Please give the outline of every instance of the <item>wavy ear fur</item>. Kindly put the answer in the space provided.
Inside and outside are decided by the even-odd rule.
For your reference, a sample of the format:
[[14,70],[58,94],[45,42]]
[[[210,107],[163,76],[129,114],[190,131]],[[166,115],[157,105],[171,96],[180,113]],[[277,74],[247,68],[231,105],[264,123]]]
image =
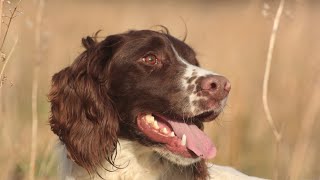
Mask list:
[[49,100],[51,103],[51,110],[50,125],[52,130],[65,145],[71,159],[84,168],[90,173],[97,172],[97,168],[103,166],[103,162],[106,160],[111,164],[115,166],[114,161],[117,145],[117,135],[119,128],[119,119],[118,114],[111,100],[108,95],[108,76],[107,67],[118,44],[120,36],[108,36],[106,39],[99,43],[90,37],[87,37],[82,40],[82,44],[86,49],[72,64],[54,75],[52,79],[52,86],[49,95]]

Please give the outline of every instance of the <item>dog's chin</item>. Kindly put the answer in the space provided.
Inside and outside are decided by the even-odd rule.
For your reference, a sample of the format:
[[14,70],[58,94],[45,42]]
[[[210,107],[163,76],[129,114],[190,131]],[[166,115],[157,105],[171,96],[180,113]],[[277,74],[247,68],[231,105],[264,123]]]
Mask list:
[[174,153],[168,150],[167,148],[163,147],[153,147],[152,149],[163,158],[166,159],[171,162],[177,165],[184,166],[188,166],[200,161],[201,161],[201,158],[199,157],[194,157],[190,158],[184,157],[180,155]]

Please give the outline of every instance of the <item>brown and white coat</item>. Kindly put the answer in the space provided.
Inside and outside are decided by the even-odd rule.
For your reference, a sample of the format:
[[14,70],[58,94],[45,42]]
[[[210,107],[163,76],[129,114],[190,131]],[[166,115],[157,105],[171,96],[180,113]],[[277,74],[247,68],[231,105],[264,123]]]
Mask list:
[[166,33],[146,30],[128,32],[109,36],[100,42],[91,37],[87,37],[82,40],[83,45],[86,49],[72,64],[54,75],[52,79],[52,87],[48,97],[51,103],[51,114],[50,123],[52,131],[58,136],[62,146],[62,163],[61,170],[63,179],[166,179],[233,179],[250,178],[232,169],[208,164],[204,160],[215,157],[216,149],[209,138],[203,131],[203,123],[215,119],[224,108],[231,86],[229,81],[224,77],[215,73],[200,68],[194,50],[183,42]]

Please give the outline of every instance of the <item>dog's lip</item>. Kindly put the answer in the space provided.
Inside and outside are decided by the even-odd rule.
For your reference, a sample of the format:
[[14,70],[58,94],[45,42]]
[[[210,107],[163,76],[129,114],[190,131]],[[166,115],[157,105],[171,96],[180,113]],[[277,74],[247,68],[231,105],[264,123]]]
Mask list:
[[199,129],[203,130],[203,122],[209,122],[214,120],[219,116],[220,112],[221,111],[218,111],[210,109],[202,112],[194,116],[188,116],[170,115],[171,114],[167,115],[165,114],[163,115],[159,113],[151,113],[157,116],[163,116],[167,117],[176,121],[184,122],[188,124],[195,124]]
[[197,116],[188,117],[186,116],[172,115],[168,114],[170,115],[157,113],[151,113],[154,115],[163,119],[169,118],[170,119],[174,121],[181,122],[183,122],[187,124],[192,124],[196,125],[199,129],[203,130],[204,126],[203,127],[203,122],[207,120],[204,118],[197,118]]
[[214,120],[219,114],[220,113],[213,110],[207,110],[209,111],[205,111],[191,118],[192,119],[195,121],[199,121],[206,122]]

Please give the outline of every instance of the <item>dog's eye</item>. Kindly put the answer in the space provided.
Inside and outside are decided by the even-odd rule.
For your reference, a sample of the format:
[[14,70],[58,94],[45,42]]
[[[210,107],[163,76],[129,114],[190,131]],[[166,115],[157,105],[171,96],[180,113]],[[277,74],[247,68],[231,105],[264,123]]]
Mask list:
[[158,60],[156,56],[152,54],[148,54],[150,55],[147,55],[141,59],[146,63],[152,65],[158,64]]

